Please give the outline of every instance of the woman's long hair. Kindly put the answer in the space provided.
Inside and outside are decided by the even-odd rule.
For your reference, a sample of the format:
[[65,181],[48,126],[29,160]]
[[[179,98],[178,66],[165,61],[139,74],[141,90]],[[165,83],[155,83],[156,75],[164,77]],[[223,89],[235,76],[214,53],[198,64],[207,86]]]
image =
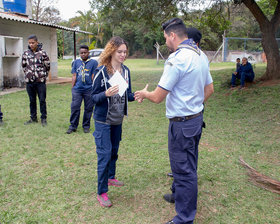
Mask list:
[[107,71],[109,74],[113,74],[113,68],[111,64],[112,54],[123,44],[125,44],[128,51],[128,45],[121,37],[117,36],[113,37],[112,37],[106,45],[104,50],[101,55],[99,61],[99,66],[103,66],[102,65],[106,66]]

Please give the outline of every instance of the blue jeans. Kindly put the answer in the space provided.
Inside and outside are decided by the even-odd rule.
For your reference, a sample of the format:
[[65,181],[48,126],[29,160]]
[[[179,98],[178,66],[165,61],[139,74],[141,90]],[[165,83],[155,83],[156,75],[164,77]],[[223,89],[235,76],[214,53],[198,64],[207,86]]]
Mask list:
[[242,72],[241,74],[239,73],[235,74],[237,75],[232,74],[231,84],[232,86],[236,86],[236,79],[240,79],[241,83],[241,86],[244,86],[245,85],[245,81],[250,82],[252,82],[254,79],[254,74],[250,73],[248,73]]
[[168,144],[170,163],[172,172],[174,177],[172,187],[173,194],[175,201],[175,207],[177,214],[172,220],[177,224],[191,224],[195,218],[196,211],[197,207],[197,174],[198,152],[198,147],[202,132],[203,119],[203,115],[184,122],[178,122],[170,121],[168,135]]
[[97,168],[98,178],[98,195],[108,192],[108,179],[114,179],[116,171],[116,162],[118,158],[118,154],[119,144],[121,140],[122,128],[122,124],[118,125],[110,125],[102,123],[95,121],[95,130],[93,134],[95,138],[97,158],[98,160]]
[[47,117],[46,98],[46,84],[42,82],[29,82],[31,83],[26,83],[26,89],[29,97],[30,103],[30,116],[32,120],[37,120],[37,113],[36,96],[38,95],[39,100],[40,104],[41,119],[46,119]]
[[84,110],[83,121],[83,125],[82,125],[85,130],[86,127],[86,129],[90,128],[90,123],[91,117],[93,110],[93,103],[91,99],[91,90],[84,92],[79,92],[72,88],[72,98],[71,109],[70,124],[69,128],[73,130],[76,130],[78,126],[79,122],[80,114],[80,110],[83,99],[84,101]]

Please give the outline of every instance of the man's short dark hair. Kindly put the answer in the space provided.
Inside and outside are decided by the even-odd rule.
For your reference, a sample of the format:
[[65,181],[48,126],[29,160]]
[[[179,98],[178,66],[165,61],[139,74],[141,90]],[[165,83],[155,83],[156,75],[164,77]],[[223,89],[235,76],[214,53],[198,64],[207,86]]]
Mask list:
[[175,33],[180,37],[182,37],[187,36],[186,29],[186,27],[182,20],[178,18],[173,18],[169,20],[162,24],[162,28],[168,36],[169,34],[170,36],[170,32],[174,32]]
[[81,45],[79,49],[84,49],[89,50],[89,47],[86,45]]
[[36,41],[38,41],[38,39],[36,35],[34,34],[30,35],[30,37],[29,35],[28,40],[32,39]]
[[190,40],[191,38],[196,42],[194,43],[200,44],[200,39],[201,41],[202,36],[201,32],[197,29],[193,27],[190,27],[186,29],[187,35]]
[[235,59],[238,60],[240,60],[240,58]]

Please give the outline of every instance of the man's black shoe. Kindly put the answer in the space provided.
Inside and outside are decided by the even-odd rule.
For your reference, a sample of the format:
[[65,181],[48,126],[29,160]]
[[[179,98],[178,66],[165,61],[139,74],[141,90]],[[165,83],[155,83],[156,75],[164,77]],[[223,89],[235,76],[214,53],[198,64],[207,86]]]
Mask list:
[[169,221],[165,224],[175,224],[175,221],[174,223],[172,219],[171,221]]
[[47,126],[47,120],[45,119],[41,119],[41,123],[43,127],[46,126]]
[[34,123],[38,123],[38,120],[36,119],[32,120],[34,119],[31,119],[27,121],[23,124],[26,125],[28,125]]
[[172,177],[173,177],[173,173],[167,173],[167,176]]
[[71,134],[72,132],[76,132],[76,129],[71,129],[69,128],[66,133],[67,134]]
[[168,202],[171,203],[175,203],[175,200],[173,194],[166,194],[162,197]]
[[84,133],[89,133],[90,131],[90,129],[88,128],[84,128]]

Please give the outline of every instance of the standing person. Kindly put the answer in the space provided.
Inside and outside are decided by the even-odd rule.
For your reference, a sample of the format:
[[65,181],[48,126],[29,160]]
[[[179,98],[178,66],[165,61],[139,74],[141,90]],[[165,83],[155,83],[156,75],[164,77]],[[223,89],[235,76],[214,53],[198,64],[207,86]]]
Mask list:
[[[127,56],[128,52],[128,45],[121,37],[116,36],[111,38],[109,42],[106,44],[105,49],[100,58],[100,65],[95,72],[95,78],[94,76],[92,99],[95,105],[94,113],[95,129],[93,136],[95,137],[96,149],[98,160],[97,168],[98,178],[98,187],[97,198],[101,206],[106,207],[113,206],[107,194],[108,190],[108,185],[117,186],[123,186],[124,183],[116,179],[115,175],[116,171],[116,162],[118,158],[118,151],[122,133],[122,123],[124,115],[127,115],[128,101],[134,101],[134,95],[131,91],[131,86],[130,71],[123,63]],[[119,89],[118,85],[112,87],[108,82],[114,75],[118,75],[119,72],[128,85],[128,87],[123,96],[118,95]]]
[[231,83],[231,87],[235,87],[236,85],[236,79],[240,79],[241,83],[240,89],[243,89],[245,86],[245,81],[249,82],[253,82],[255,75],[251,64],[249,63],[247,58],[245,57],[242,58],[242,63],[237,71],[238,72],[233,73],[232,76]]
[[1,104],[0,106],[0,126],[3,125],[3,113],[1,111]]
[[186,30],[186,31],[188,38],[189,39],[193,39],[197,46],[200,48],[200,43],[202,36],[201,32],[197,29],[193,27],[188,27]]
[[84,106],[83,125],[84,133],[90,133],[90,121],[93,110],[93,104],[91,99],[92,87],[93,73],[96,68],[98,64],[96,60],[89,58],[89,47],[86,45],[81,45],[79,51],[79,53],[81,58],[77,59],[73,62],[72,69],[72,98],[71,109],[70,124],[69,128],[66,133],[69,134],[76,131],[79,123],[80,113],[80,109],[83,99],[84,101]]
[[50,69],[50,61],[48,56],[46,52],[42,48],[42,44],[38,42],[38,39],[36,35],[32,35],[28,37],[28,50],[25,51],[22,56],[22,67],[25,74],[26,88],[29,97],[30,103],[30,118],[32,118],[23,124],[27,125],[33,123],[38,123],[37,117],[37,113],[36,96],[37,94],[39,98],[41,117],[41,122],[42,126],[47,126],[47,119],[46,96],[46,78],[48,77],[48,73]]
[[143,90],[135,92],[135,99],[141,102],[146,98],[155,103],[160,103],[166,98],[166,115],[169,120],[168,141],[168,146],[171,169],[174,177],[173,184],[175,203],[175,207],[177,215],[170,221],[166,224],[181,224],[192,223],[195,218],[197,202],[197,173],[198,145],[202,133],[203,117],[203,102],[207,100],[214,91],[212,78],[209,71],[209,66],[207,57],[197,46],[193,40],[187,38],[186,28],[182,20],[178,18],[173,18],[162,25],[167,46],[172,52],[165,63],[164,71],[158,85],[154,91],[150,92],[147,90],[148,84]]
[[[196,45],[200,48],[200,43],[202,36],[201,32],[197,29],[193,27],[188,27],[186,30],[187,35],[188,39],[193,39]],[[173,197],[173,194],[166,194],[165,196],[164,194],[164,199],[169,202],[171,203],[175,203],[175,201]],[[171,172],[166,175],[173,178],[173,174]],[[173,192],[172,188],[171,186],[171,189]]]

